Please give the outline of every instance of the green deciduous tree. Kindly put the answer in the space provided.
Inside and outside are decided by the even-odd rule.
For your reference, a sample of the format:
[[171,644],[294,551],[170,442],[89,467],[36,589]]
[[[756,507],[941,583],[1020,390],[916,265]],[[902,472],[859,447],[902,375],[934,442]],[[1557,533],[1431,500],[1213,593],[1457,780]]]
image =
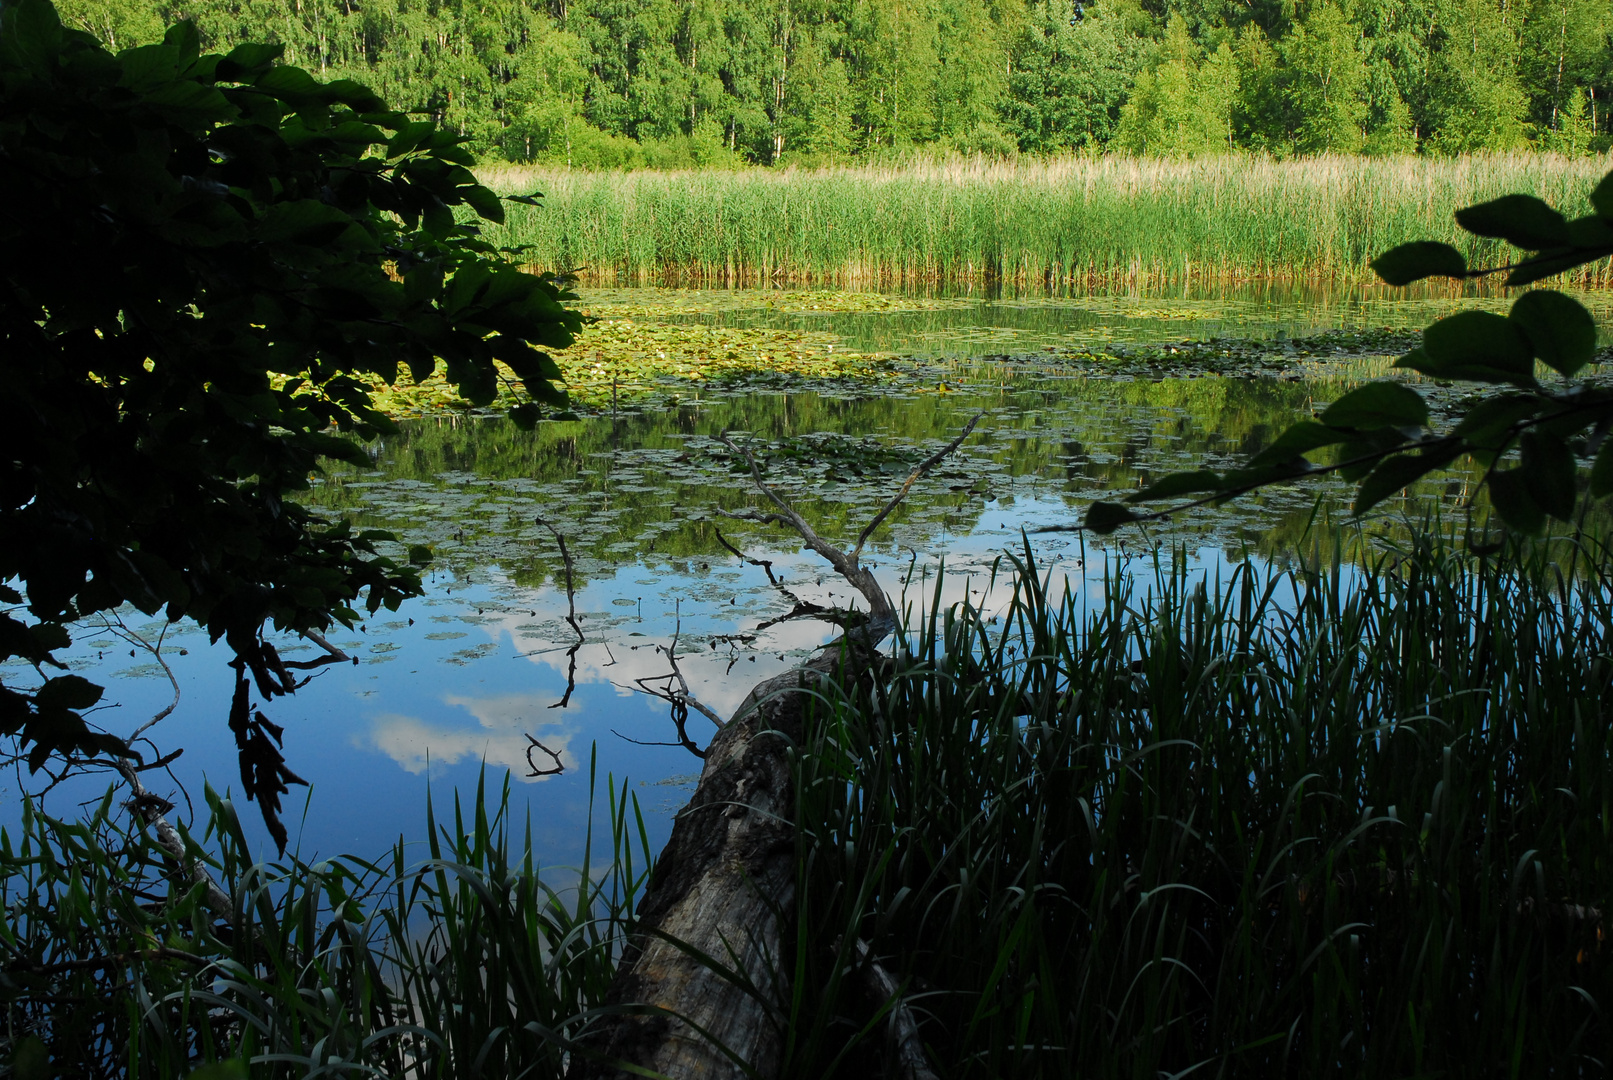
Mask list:
[[181,23],[159,42],[111,54],[87,33],[63,27],[48,0],[6,0],[0,7],[0,199],[29,211],[0,219],[0,340],[12,410],[5,428],[0,510],[0,658],[26,660],[40,675],[32,682],[9,676],[0,691],[0,731],[16,739],[34,769],[61,755],[125,754],[129,748],[85,719],[102,690],[55,660],[74,621],[123,604],[197,622],[232,649],[238,679],[228,721],[240,751],[244,787],[282,843],[278,798],[295,779],[261,703],[295,690],[298,675],[264,637],[266,625],[313,633],[420,592],[417,571],[378,552],[388,537],[317,517],[294,500],[326,457],[367,460],[357,441],[392,426],[371,404],[366,381],[427,376],[441,362],[466,399],[487,404],[510,372],[532,397],[514,415],[530,425],[543,401],[563,403],[556,364],[540,349],[567,345],[580,322],[554,282],[518,271],[455,215],[502,219],[501,201],[475,181],[461,135],[390,109],[355,81],[320,82],[302,68],[277,63],[280,46],[241,44],[225,55],[201,53],[196,28]]
[[1116,146],[1130,152],[1155,156],[1180,157],[1234,150],[1232,118],[1238,87],[1238,72],[1232,49],[1225,43],[1208,56],[1190,39],[1184,20],[1176,16],[1168,26],[1158,66],[1140,75],[1124,108],[1115,136]]

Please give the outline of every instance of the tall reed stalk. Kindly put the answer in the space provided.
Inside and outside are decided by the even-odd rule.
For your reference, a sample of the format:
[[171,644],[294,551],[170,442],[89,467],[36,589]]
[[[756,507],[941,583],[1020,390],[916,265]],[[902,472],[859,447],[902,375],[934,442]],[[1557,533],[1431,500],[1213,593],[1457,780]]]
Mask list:
[[1007,612],[934,611],[901,643],[891,678],[824,706],[819,734],[800,754],[801,888],[791,1075],[897,1075],[880,1037],[885,995],[870,996],[858,938],[900,983],[941,1077],[1605,1076],[1610,1062],[1613,949],[1605,940],[1613,883],[1613,589],[1605,553],[1575,580],[1544,560],[1501,566],[1424,542],[1356,569],[1336,564],[1281,572],[1238,566],[1227,581],[1196,578],[1181,562],[1156,564],[1145,589],[1117,567],[1094,598],[1050,595],[1029,550],[1013,562],[1015,596]]
[[170,1079],[208,1062],[235,1063],[240,1077],[561,1078],[566,1072],[569,1045],[604,999],[650,857],[636,801],[609,786],[611,864],[601,872],[584,862],[575,889],[563,893],[542,881],[532,859],[530,822],[519,836],[508,818],[508,780],[491,814],[481,784],[468,808],[456,798],[451,825],[430,818],[429,859],[411,861],[402,842],[379,862],[348,856],[319,861],[253,862],[231,803],[208,790],[213,868],[234,909],[220,914],[204,908],[205,890],[175,877],[160,848],[140,829],[128,827],[109,793],[82,823],[55,820],[26,805],[19,837],[0,832],[0,999],[5,1011],[0,1059],[45,1070],[16,1076]]
[[[611,173],[511,167],[484,170],[483,179],[506,194],[543,192],[541,206],[509,204],[507,225],[488,231],[499,243],[529,245],[529,259],[543,267],[585,267],[592,278],[729,283],[775,280],[878,284],[925,283],[979,279],[1057,287],[1097,280],[1135,283],[1201,277],[1358,278],[1375,255],[1410,238],[1445,239],[1481,263],[1502,258],[1502,248],[1455,229],[1451,209],[1516,191],[1536,194],[1574,214],[1589,212],[1586,195],[1611,164],[1605,159],[1528,154],[1453,158],[1336,156],[1282,161],[1242,155],[1180,162],[1105,156],[1005,163],[979,160],[776,170]],[[1604,264],[1581,271],[1580,282],[1607,283],[1610,269]]]

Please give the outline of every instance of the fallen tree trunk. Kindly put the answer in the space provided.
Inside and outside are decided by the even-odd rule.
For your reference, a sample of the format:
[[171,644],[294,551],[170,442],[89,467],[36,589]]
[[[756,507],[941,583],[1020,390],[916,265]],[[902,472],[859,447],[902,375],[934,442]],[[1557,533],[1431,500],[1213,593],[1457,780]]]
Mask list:
[[828,544],[764,479],[752,455],[724,438],[725,443],[748,462],[755,482],[778,513],[735,515],[791,527],[870,603],[867,617],[804,664],[757,685],[708,747],[696,793],[676,818],[669,843],[659,857],[638,914],[639,928],[620,964],[606,1003],[621,1010],[607,1015],[574,1056],[571,1076],[591,1079],[656,1074],[676,1079],[767,1077],[779,1072],[783,1037],[778,1006],[787,996],[783,962],[786,935],[794,918],[796,831],[790,749],[802,744],[809,704],[824,687],[865,677],[878,665],[878,645],[895,627],[894,609],[871,573],[858,562],[864,544],[920,477],[957,448],[979,420],[976,416],[955,440],[917,466],[899,491],[863,530],[849,553]]

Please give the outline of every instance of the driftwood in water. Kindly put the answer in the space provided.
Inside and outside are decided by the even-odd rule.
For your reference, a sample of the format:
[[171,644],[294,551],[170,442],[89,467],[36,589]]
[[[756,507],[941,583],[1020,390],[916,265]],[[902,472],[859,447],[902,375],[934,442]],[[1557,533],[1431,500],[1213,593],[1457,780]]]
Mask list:
[[973,429],[978,416],[951,443],[919,465],[847,552],[828,544],[762,477],[754,457],[725,438],[724,442],[747,461],[759,489],[776,506],[776,513],[737,515],[790,527],[864,596],[870,606],[867,618],[799,667],[757,685],[708,746],[696,794],[676,818],[669,843],[659,857],[639,914],[639,929],[620,965],[608,1002],[625,1010],[607,1017],[574,1060],[573,1077],[627,1077],[628,1066],[673,1078],[771,1076],[779,1071],[783,1033],[773,1004],[786,998],[784,942],[794,915],[796,835],[789,749],[802,743],[808,703],[825,684],[862,678],[876,667],[878,643],[896,626],[893,607],[870,571],[858,562],[864,544],[920,477],[954,450]]

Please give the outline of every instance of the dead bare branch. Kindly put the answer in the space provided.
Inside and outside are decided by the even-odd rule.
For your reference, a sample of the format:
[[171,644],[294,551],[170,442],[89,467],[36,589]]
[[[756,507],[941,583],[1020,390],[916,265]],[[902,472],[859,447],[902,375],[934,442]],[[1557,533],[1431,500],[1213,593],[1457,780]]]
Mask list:
[[863,529],[851,554],[851,559],[856,560],[868,540],[877,528],[899,504],[919,479],[957,449],[972,432],[984,414],[978,413],[971,418],[957,437],[916,466],[898,491]]
[[[532,735],[526,734],[530,744],[526,751],[526,759],[531,770],[527,776],[534,778],[550,775],[558,775],[564,772],[564,765],[559,752],[549,749]],[[554,767],[540,767],[532,759],[533,750],[538,750],[549,756],[554,762]]]
[[870,990],[876,1001],[890,1004],[887,1030],[903,1077],[907,1080],[939,1080],[931,1067],[913,1014],[900,995],[901,988],[896,980],[872,955],[867,944],[858,938],[853,945]]
[[568,605],[567,620],[576,634],[579,644],[586,639],[577,620],[575,610],[574,575],[574,565],[563,537],[550,523],[540,516],[535,516],[535,522],[548,530],[556,541],[563,561]]

